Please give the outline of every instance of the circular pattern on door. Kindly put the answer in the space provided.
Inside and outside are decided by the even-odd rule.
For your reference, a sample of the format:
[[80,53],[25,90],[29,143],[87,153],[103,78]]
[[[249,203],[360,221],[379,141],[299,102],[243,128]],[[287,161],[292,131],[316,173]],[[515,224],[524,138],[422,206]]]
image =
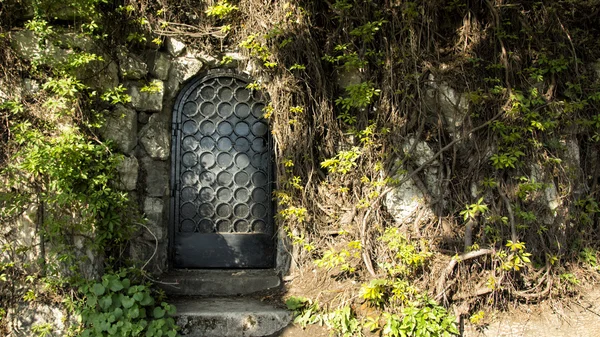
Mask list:
[[216,72],[199,79],[198,83],[191,85],[181,97],[178,106],[177,134],[174,138],[177,160],[174,164],[176,173],[175,210],[176,232],[183,233],[273,234],[273,217],[271,196],[272,168],[269,126],[263,111],[266,104],[262,95],[246,88],[250,80],[236,73]]

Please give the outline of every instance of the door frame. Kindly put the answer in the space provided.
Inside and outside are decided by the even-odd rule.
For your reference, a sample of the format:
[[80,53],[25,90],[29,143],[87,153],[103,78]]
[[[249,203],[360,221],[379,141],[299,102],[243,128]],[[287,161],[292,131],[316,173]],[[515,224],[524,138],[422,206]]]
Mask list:
[[[170,162],[169,205],[168,237],[167,260],[169,269],[174,269],[175,251],[174,242],[176,233],[175,229],[176,223],[176,193],[178,186],[178,174],[181,166],[176,162],[180,160],[180,150],[177,142],[178,136],[178,125],[180,125],[181,119],[183,99],[188,91],[202,82],[208,77],[230,76],[251,83],[255,80],[247,74],[231,69],[219,68],[215,68],[200,73],[194,76],[186,83],[181,88],[175,97],[172,111],[171,128],[171,158]],[[285,272],[289,269],[290,259],[287,252],[291,251],[291,244],[288,243],[285,236],[280,231],[275,220],[276,208],[275,200],[271,200],[270,205],[272,210],[273,232],[273,264],[271,268],[280,270]],[[275,155],[273,149],[273,139],[269,137],[269,150],[272,162],[270,174],[272,178],[271,186],[271,190],[275,189],[276,170],[275,167]],[[268,93],[262,92],[265,97],[264,101],[267,103],[269,99]]]

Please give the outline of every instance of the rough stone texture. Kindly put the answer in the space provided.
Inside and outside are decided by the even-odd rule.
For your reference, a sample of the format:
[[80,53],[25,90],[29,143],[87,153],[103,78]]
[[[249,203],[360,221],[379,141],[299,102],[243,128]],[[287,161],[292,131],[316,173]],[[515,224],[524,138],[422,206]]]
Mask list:
[[[167,271],[167,242],[156,242],[153,238],[151,241],[143,239],[143,237],[139,236],[131,241],[130,246],[129,253],[133,261],[138,261],[137,268],[143,268],[154,275],[159,275]],[[143,227],[141,230],[146,230]]]
[[139,112],[138,115],[138,122],[142,124],[147,124],[149,121],[149,117],[150,119],[151,115],[150,113],[143,112]]
[[115,108],[113,111],[107,114],[105,123],[100,130],[100,134],[105,138],[113,141],[123,153],[130,154],[136,145],[137,143],[137,116],[136,112],[119,104]]
[[465,118],[467,116],[469,107],[468,100],[465,94],[460,93],[451,87],[445,82],[438,82],[433,75],[429,74],[429,89],[426,90],[425,101],[426,106],[435,111],[439,110],[443,117],[451,136],[457,136],[461,129]]
[[[144,215],[147,220],[146,225],[148,227],[143,233],[143,238],[147,240],[157,240],[160,242],[164,241],[166,234],[164,223],[164,203],[162,198],[147,197],[144,201],[143,208]],[[149,229],[152,233],[148,233]]]
[[[424,212],[422,219],[425,219],[434,214],[431,211],[424,201],[425,198],[423,194],[417,187],[412,180],[408,180],[387,194],[385,198],[385,205],[388,211],[393,217],[396,223],[400,224],[413,223],[417,217],[419,212],[424,208],[423,212]],[[402,180],[406,175],[399,175],[394,178]]]
[[119,174],[120,181],[118,186],[119,188],[127,191],[131,191],[136,189],[137,182],[138,178],[139,164],[137,158],[133,157],[134,156],[128,157],[126,156],[119,164],[117,167]]
[[272,269],[254,270],[220,270],[201,269],[197,270],[175,270],[161,276],[159,285],[167,294],[177,296],[181,295],[190,296],[229,296],[246,295],[280,287],[281,281],[276,270]]
[[169,124],[167,119],[159,114],[155,114],[150,117],[148,122],[140,131],[139,140],[146,152],[151,158],[159,160],[168,160],[170,153],[170,139]]
[[203,63],[192,54],[187,54],[187,55],[174,59],[171,67],[169,71],[169,76],[166,85],[166,93],[167,97],[172,98],[177,94],[181,84],[200,72],[203,67]]
[[54,64],[66,61],[70,51],[62,49],[52,44],[49,44],[43,48],[38,44],[38,36],[33,32],[29,30],[13,31],[10,36],[11,45],[19,56],[25,59],[31,59],[29,60],[44,58],[45,63],[50,64]]
[[292,264],[292,254],[289,252],[294,252],[294,248],[292,243],[286,232],[282,227],[277,230],[276,253],[276,270],[283,276],[289,275]]
[[155,86],[159,88],[159,90],[155,92],[142,92],[141,89],[145,86],[141,84],[134,82],[128,84],[129,89],[128,93],[131,97],[131,103],[134,108],[139,111],[143,111],[158,112],[162,110],[162,104],[164,93],[164,85],[162,81],[158,80],[152,80],[150,84],[151,86]]
[[127,52],[125,49],[120,49],[118,53],[120,71],[125,79],[136,80],[144,78],[148,72],[148,66],[142,59],[137,56]]
[[92,52],[97,51],[98,48],[92,39],[84,35],[72,32],[63,32],[65,33],[60,33],[56,39],[56,41],[60,43],[62,47],[71,49],[76,48],[88,52]]
[[9,333],[8,337],[24,337],[37,336],[31,329],[34,326],[49,323],[53,326],[52,333],[47,337],[56,337],[65,335],[66,329],[65,322],[69,322],[68,321],[64,313],[60,310],[58,306],[45,304],[18,303],[14,312],[9,311],[8,315]]
[[240,53],[236,53],[228,52],[229,53],[225,53],[224,57],[221,59],[226,58],[230,60],[230,61],[226,63],[224,63],[218,62],[220,63],[222,67],[228,68],[232,68],[234,69],[238,67],[240,63],[247,60],[247,58],[241,54]]
[[103,61],[93,61],[86,65],[81,69],[79,69],[76,76],[85,84],[89,86],[93,89],[99,90],[103,92],[119,85],[119,70],[117,64],[105,55]]
[[169,54],[174,57],[180,56],[182,54],[186,47],[184,43],[172,37],[166,37],[165,42],[166,47]]
[[285,328],[292,320],[291,312],[257,300],[240,298],[235,299],[229,298],[201,298],[197,299],[181,299],[173,303],[177,307],[176,324],[181,328],[180,332],[182,336],[197,337],[230,337],[269,336]]
[[156,51],[147,53],[148,66],[150,74],[156,78],[164,81],[168,79],[169,70],[171,62],[168,56],[164,53]]
[[153,197],[162,197],[167,195],[169,183],[169,177],[168,173],[169,167],[167,163],[162,161],[156,161],[149,158],[142,158],[142,167],[146,175],[145,187],[145,191],[148,196]]
[[[434,214],[430,207],[425,201],[425,196],[412,179],[410,179],[394,189],[385,196],[385,206],[398,224],[413,223],[418,216],[424,221],[432,218]],[[435,154],[427,143],[422,141],[417,141],[414,137],[410,137],[402,146],[403,150],[408,154],[411,161],[415,168],[421,166]],[[431,196],[434,197],[439,194],[438,181],[439,162],[435,160],[423,171],[425,178],[424,184]],[[403,180],[407,174],[396,174],[393,179]]]
[[220,62],[221,61],[212,55],[205,53],[201,53],[203,52],[199,53],[196,56],[199,60],[208,66],[212,68],[218,66]]
[[23,80],[23,93],[26,95],[30,95],[28,96],[34,95],[40,91],[40,87],[39,82],[33,79],[27,78]]
[[11,32],[10,36],[11,40],[11,46],[20,57],[27,59],[32,59],[41,56],[41,49],[38,43],[37,37],[35,33],[29,30],[22,30],[20,31]]
[[561,204],[557,189],[555,184],[551,177],[545,177],[544,175],[543,168],[538,164],[532,164],[530,168],[531,172],[530,183],[540,183],[544,184],[543,195],[544,193],[544,198],[537,198],[537,201],[543,203],[550,212],[547,216],[542,219],[545,224],[548,225],[552,224],[554,222],[556,211]]
[[357,70],[351,71],[339,70],[337,76],[337,83],[340,88],[345,89],[350,86],[360,84],[362,81],[362,77],[359,71]]
[[11,255],[15,252],[11,250],[2,251],[0,254],[2,261],[17,261],[30,262],[31,264],[29,269],[32,273],[37,271],[37,264],[33,263],[39,256],[39,242],[40,238],[36,229],[37,216],[38,208],[36,204],[32,204],[27,208],[23,214],[16,219],[14,225],[8,226],[2,226],[0,233],[12,242],[15,247],[28,248],[28,249],[17,255]]
[[[425,141],[417,141],[414,137],[410,137],[402,146],[404,152],[408,154],[416,168],[424,164],[428,160],[433,157],[435,153],[433,151]],[[436,196],[439,192],[438,180],[439,160],[434,160],[423,170],[425,177],[424,185],[425,184],[429,192]]]
[[[76,250],[75,252],[78,259],[78,265],[82,277],[89,279],[98,278],[104,272],[103,263],[104,260],[102,255],[95,252],[89,248],[92,244],[90,236],[89,234],[85,236],[77,235],[73,235],[73,243]],[[70,274],[67,270],[64,274]]]

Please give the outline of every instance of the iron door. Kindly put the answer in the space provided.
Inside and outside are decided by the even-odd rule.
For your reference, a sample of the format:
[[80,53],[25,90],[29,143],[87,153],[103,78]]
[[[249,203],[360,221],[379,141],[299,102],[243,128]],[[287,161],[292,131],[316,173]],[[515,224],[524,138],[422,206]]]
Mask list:
[[265,101],[260,93],[246,88],[249,81],[245,76],[229,71],[221,70],[206,73],[185,86],[180,93],[174,108],[173,129],[173,154],[171,218],[171,252],[175,268],[268,268],[274,266],[274,232],[273,209],[271,198],[272,188],[272,161],[268,123],[264,116]]

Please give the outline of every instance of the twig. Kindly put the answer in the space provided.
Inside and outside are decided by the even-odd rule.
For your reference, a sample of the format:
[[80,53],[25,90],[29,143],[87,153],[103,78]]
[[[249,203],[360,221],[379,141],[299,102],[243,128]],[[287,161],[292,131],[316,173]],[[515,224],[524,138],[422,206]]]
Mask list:
[[[373,267],[371,258],[367,251],[366,243],[366,232],[367,220],[371,211],[370,207],[366,212],[364,216],[362,221],[361,232],[360,231],[361,237],[361,245],[363,246],[362,253],[362,257],[366,267],[368,271],[373,277],[377,277]],[[376,202],[380,200],[379,197]]]
[[514,218],[514,214],[512,208],[510,204],[510,201],[500,188],[499,184],[497,188],[497,189],[500,195],[503,200],[508,212],[509,219],[511,231],[511,239],[514,243],[518,242],[518,239],[516,231],[516,226]]

